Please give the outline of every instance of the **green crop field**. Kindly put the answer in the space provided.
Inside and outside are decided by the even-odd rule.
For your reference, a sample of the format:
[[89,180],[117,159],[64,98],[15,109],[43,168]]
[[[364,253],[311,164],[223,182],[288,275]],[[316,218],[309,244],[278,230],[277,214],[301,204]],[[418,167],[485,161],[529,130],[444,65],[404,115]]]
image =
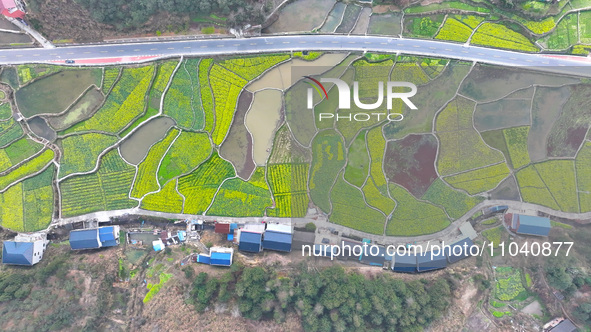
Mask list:
[[178,190],[185,198],[185,204],[184,213],[193,214],[201,214],[206,210],[212,201],[219,187],[225,179],[235,176],[234,170],[231,164],[223,159],[215,152],[207,161],[198,168],[189,174],[178,179]]
[[366,145],[365,137],[366,131],[361,131],[349,147],[347,164],[344,176],[348,182],[358,187],[361,187],[367,178],[369,170],[369,154]]
[[403,188],[397,185],[391,185],[390,190],[392,196],[397,204],[391,219],[387,222],[386,234],[394,236],[414,236],[434,233],[444,229],[451,223],[442,209],[429,203],[417,200]]
[[367,204],[380,210],[386,215],[388,215],[392,212],[396,205],[390,198],[382,194],[375,183],[372,177],[370,177],[365,184],[362,189]]
[[190,132],[183,131],[170,148],[164,157],[158,170],[158,183],[162,185],[171,179],[190,172],[201,164],[211,155],[212,149],[211,142],[207,134]]
[[211,133],[213,129],[213,126],[215,121],[213,96],[210,84],[209,77],[210,69],[214,60],[208,59],[203,59],[199,64],[198,74],[199,80],[201,102],[205,116],[205,123],[204,130]]
[[11,106],[9,103],[3,103],[1,104],[0,105],[0,121],[2,121],[9,120],[12,115],[12,111]]
[[108,93],[118,79],[121,72],[121,68],[117,67],[106,67],[104,69],[102,85],[101,90],[106,94]]
[[228,131],[232,121],[234,112],[239,94],[244,86],[246,85],[247,81],[217,64],[214,64],[210,72],[209,79],[214,98],[215,108],[215,126],[212,134],[213,144],[220,145],[224,139]]
[[560,210],[560,207],[546,186],[546,185],[538,173],[534,165],[531,165],[522,169],[516,173],[517,180],[523,201],[538,204],[552,208],[556,210]]
[[142,199],[140,207],[147,210],[158,211],[172,213],[181,213],[183,209],[183,199],[176,190],[177,180],[172,180],[167,183],[163,186],[161,190],[155,193],[151,193],[147,195]]
[[[72,105],[61,99],[47,104],[69,105],[62,114],[41,114],[35,121],[42,120],[59,133],[47,146],[37,143],[43,123],[13,119],[11,94],[6,94],[9,103],[0,104],[0,224],[8,229],[23,231],[43,229],[52,221],[102,211],[141,209],[145,215],[161,212],[234,217],[328,218],[330,222],[373,234],[408,237],[438,233],[488,199],[523,201],[567,212],[591,212],[591,147],[587,136],[588,116],[584,113],[588,82],[553,74],[452,60],[389,54],[340,55],[333,53],[318,58],[317,62],[328,67],[306,66],[308,74],[292,73],[295,83],[282,87],[281,114],[276,123],[261,123],[261,127],[245,127],[249,104],[260,95],[242,91],[252,81],[282,84],[286,74],[268,70],[291,59],[292,53],[251,56],[218,56],[209,59],[179,58],[132,66],[80,69],[35,65],[4,68],[0,80],[8,82],[11,68],[25,85],[15,84],[15,92],[22,94],[62,76],[66,81],[63,86],[79,85],[69,91],[69,97],[87,89]],[[541,42],[562,31],[548,32],[560,15],[533,21],[495,9],[496,18],[481,11],[485,9],[449,0],[445,3],[406,7],[404,32],[431,37],[443,22],[436,39],[465,42],[474,29],[473,43],[535,52],[537,49],[528,38],[536,38]],[[352,87],[357,80],[360,103],[373,104],[380,81],[408,81],[419,87],[413,100],[419,111],[411,110],[400,100],[394,100],[388,112],[405,114],[403,121],[388,121],[374,116],[366,121],[348,121],[348,115],[373,112],[354,106],[350,109],[338,109],[338,89],[327,83],[328,98],[322,98],[301,79],[302,74],[321,78],[338,77]],[[314,109],[306,108],[307,90],[313,91]],[[154,134],[144,128],[154,116],[166,121],[154,122]],[[331,113],[336,117],[327,121],[317,119],[319,113]],[[139,161],[130,159],[129,149],[137,148]],[[384,21],[388,14],[378,16],[383,24],[400,25]],[[587,22],[581,22],[581,37],[585,34]],[[497,229],[484,232],[490,237],[496,236]],[[412,15],[423,10],[429,15]],[[304,56],[308,61],[319,55]],[[501,231],[499,239],[509,238]]]
[[175,119],[178,125],[183,128],[202,130],[205,124],[205,115],[201,103],[201,92],[199,82],[199,59],[188,59],[182,62],[175,75],[164,100],[163,108],[164,114],[168,115]]
[[557,25],[555,30],[546,37],[541,40],[543,44],[545,43],[548,49],[555,50],[563,50],[569,48],[570,46],[578,43],[578,23],[577,14],[575,13],[566,16]]
[[172,129],[167,133],[166,137],[152,146],[144,160],[138,165],[138,171],[131,194],[131,197],[140,198],[150,192],[158,191],[160,188],[157,177],[157,173],[160,162],[172,143],[178,136],[180,132],[178,129]]
[[99,130],[112,133],[118,133],[123,129],[135,118],[139,116],[144,112],[145,102],[145,97],[147,93],[154,74],[154,66],[146,66],[137,68],[128,68],[124,69],[120,79],[112,89],[103,105],[94,116],[89,119],[79,123],[64,132],[69,133],[95,130]]
[[107,135],[96,133],[89,133],[87,134],[82,134],[69,136],[61,140],[61,146],[63,153],[62,159],[60,161],[59,177],[63,177],[73,173],[85,172],[89,172],[96,166],[98,156],[107,148],[114,145],[118,140],[116,136]]
[[448,104],[443,111],[438,114],[436,121],[436,127],[437,135],[440,140],[440,150],[437,162],[437,167],[441,175],[447,175],[489,165],[500,162],[504,160],[502,153],[492,149],[486,145],[479,134],[472,126],[472,113],[474,109],[474,103],[464,98],[458,97]]
[[577,193],[576,189],[575,168],[574,161],[570,160],[552,160],[536,164],[534,165],[544,183],[560,208],[559,210],[567,212],[578,212],[579,210]]
[[522,283],[521,272],[520,270],[510,267],[499,267],[496,269],[497,281],[495,287],[495,296],[498,300],[505,301],[510,301],[515,299],[521,294],[527,292]]
[[326,213],[330,212],[329,192],[335,180],[337,174],[345,164],[345,153],[342,140],[336,132],[329,130],[320,133],[315,137],[312,143],[313,151],[313,160],[310,172],[309,188],[312,201]]
[[43,147],[43,145],[37,143],[27,138],[23,138],[9,145],[5,148],[0,150],[0,173],[19,163],[39,152]]
[[213,215],[237,217],[263,217],[266,208],[272,205],[271,193],[265,180],[265,167],[258,167],[248,182],[238,178],[230,179],[224,182],[220,188],[210,208],[207,213]]
[[470,27],[456,19],[449,16],[435,37],[435,39],[447,40],[452,41],[462,42],[466,42],[469,38],[473,31]]
[[52,178],[55,172],[55,166],[52,165],[41,173],[31,178],[25,180],[11,187],[0,195],[0,224],[4,227],[16,231],[32,232],[45,229],[52,220],[53,208],[53,193]]
[[503,130],[503,133],[509,154],[511,163],[514,169],[517,169],[530,163],[531,161],[529,155],[527,143],[529,131],[529,126],[524,126],[520,127],[516,127]]
[[53,160],[54,156],[54,152],[47,148],[44,152],[32,158],[21,164],[16,168],[11,169],[9,172],[0,177],[0,190],[4,190],[6,188],[10,185],[21,179],[32,175],[42,170]]
[[494,188],[505,178],[509,175],[510,171],[505,163],[500,163],[495,165],[494,165],[466,172],[451,176],[446,177],[443,179],[457,189],[462,189],[471,194],[477,194]]
[[441,179],[437,179],[429,188],[422,198],[435,204],[443,206],[445,210],[451,218],[458,219],[479,203],[484,200],[482,197],[471,197],[446,185]]
[[499,24],[486,22],[480,26],[472,37],[471,42],[472,44],[484,46],[489,46],[497,48],[502,48],[527,52],[536,52],[540,49],[524,36],[504,26]]
[[363,195],[359,189],[350,185],[343,180],[341,172],[337,178],[334,186],[330,194],[330,199],[332,207],[332,212],[328,218],[331,222],[355,229],[374,234],[383,234],[385,218],[383,214],[378,211],[371,208],[366,205],[363,199]]
[[307,210],[309,200],[307,192],[307,184],[309,165],[301,163],[299,164],[271,164],[267,166],[267,176],[275,202],[275,207],[272,209],[268,209],[269,216],[284,217],[304,217]]
[[98,171],[94,173],[86,175],[76,175],[65,180],[60,183],[60,188],[62,197],[61,212],[63,217],[69,217],[99,211],[105,211],[132,208],[138,205],[137,201],[129,199],[129,194],[135,174],[135,168],[125,163],[121,158],[116,150],[112,150],[102,157]]
[[591,211],[591,142],[585,142],[583,148],[579,152],[576,158],[576,170],[577,184],[580,206],[580,212],[587,212]]
[[242,57],[226,60],[219,62],[221,66],[249,81],[254,79],[270,68],[290,58],[289,55],[283,54],[279,54],[277,55],[265,55],[250,57]]

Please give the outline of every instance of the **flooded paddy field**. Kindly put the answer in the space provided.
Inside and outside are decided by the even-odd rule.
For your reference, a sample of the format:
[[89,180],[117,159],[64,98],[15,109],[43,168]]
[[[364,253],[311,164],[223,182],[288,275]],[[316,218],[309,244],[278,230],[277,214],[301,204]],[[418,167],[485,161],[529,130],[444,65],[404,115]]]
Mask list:
[[151,146],[163,138],[168,131],[175,123],[171,118],[165,117],[160,117],[150,121],[142,126],[123,141],[119,149],[123,158],[129,163],[137,165],[145,158]]
[[315,28],[317,28],[324,22],[325,18],[333,7],[336,2],[333,0],[299,0],[286,5],[281,11],[277,20],[263,32],[267,33],[275,33],[301,31],[311,31]]
[[264,166],[272,149],[273,139],[281,119],[281,111],[283,107],[282,92],[278,90],[271,89],[255,92],[253,103],[250,110],[246,115],[246,126],[248,130],[252,135],[253,139],[253,152],[254,162],[259,166]]
[[66,129],[81,121],[90,118],[98,108],[104,100],[104,96],[97,87],[89,90],[65,112],[57,116],[47,116],[48,123],[57,131],[61,131]]
[[253,160],[252,151],[253,140],[245,125],[245,118],[253,99],[253,93],[243,90],[238,100],[237,109],[234,116],[233,122],[228,135],[220,147],[220,155],[231,162],[234,166],[239,177],[243,179],[248,179],[255,170],[255,164]]
[[60,72],[37,80],[16,91],[15,98],[18,106],[23,116],[30,117],[41,114],[53,114],[62,112],[75,101],[93,84],[99,86],[101,81],[102,73],[101,69],[90,69],[86,70],[69,70]]

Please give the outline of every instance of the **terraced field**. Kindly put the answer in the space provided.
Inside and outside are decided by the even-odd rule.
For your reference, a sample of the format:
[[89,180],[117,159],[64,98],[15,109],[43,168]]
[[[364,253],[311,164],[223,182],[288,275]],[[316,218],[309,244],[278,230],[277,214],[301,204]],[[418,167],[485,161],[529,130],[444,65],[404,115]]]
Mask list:
[[[586,134],[591,124],[585,107],[588,103],[588,84],[574,78],[439,59],[368,53],[356,59],[352,57],[314,77],[339,77],[351,86],[358,80],[358,97],[363,104],[374,104],[379,83],[392,80],[413,82],[419,89],[413,99],[419,110],[408,110],[399,99],[386,112],[402,114],[403,121],[388,121],[385,117],[362,121],[349,120],[347,116],[369,111],[354,107],[349,110],[338,110],[338,90],[326,83],[328,98],[302,80],[292,77],[294,85],[275,91],[278,116],[273,128],[245,125],[254,100],[242,89],[262,75],[274,86],[284,85],[284,77],[267,78],[267,70],[277,65],[290,65],[292,54],[272,54],[259,56],[173,59],[139,66],[108,67],[86,72],[93,85],[60,114],[45,114],[38,117],[59,131],[54,142],[41,141],[23,122],[14,120],[11,103],[0,104],[0,225],[20,232],[44,229],[52,220],[96,212],[137,208],[146,213],[150,211],[233,217],[327,218],[329,222],[373,234],[408,237],[439,232],[488,198],[520,200],[567,212],[591,211],[591,148]],[[501,47],[526,49],[530,40],[504,25],[489,22],[482,8],[447,2],[448,9],[468,8],[473,14],[449,14],[445,20],[429,8],[440,8],[441,4],[425,6],[431,21],[417,20],[416,7],[409,7],[406,29],[435,38],[464,42],[473,33],[471,42],[504,43]],[[22,66],[14,69],[17,93],[27,96],[35,85],[56,76],[63,69],[51,66]],[[253,163],[252,140],[266,130],[272,131],[264,158]],[[556,19],[525,24],[522,28],[548,36]],[[341,6],[333,14],[347,17],[347,30],[359,8],[354,5]],[[299,53],[297,61],[311,64],[325,55]],[[390,25],[377,15],[372,28],[381,29]],[[331,122],[318,120],[319,112],[335,115]],[[227,134],[235,149],[223,149]],[[312,94],[313,109],[306,108],[308,91]],[[493,38],[483,36],[490,32],[503,33]],[[508,119],[491,119],[500,114]],[[342,26],[329,21],[337,29]]]

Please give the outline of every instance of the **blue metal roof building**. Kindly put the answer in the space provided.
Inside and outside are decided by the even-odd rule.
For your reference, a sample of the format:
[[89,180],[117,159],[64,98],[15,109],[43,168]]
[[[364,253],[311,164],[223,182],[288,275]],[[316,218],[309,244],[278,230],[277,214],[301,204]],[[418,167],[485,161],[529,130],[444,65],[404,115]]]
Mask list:
[[114,227],[110,226],[108,227],[103,227],[99,228],[99,239],[101,243],[101,247],[108,247],[115,246],[119,245],[117,240],[118,234],[115,234],[115,232]]
[[241,231],[240,235],[239,244],[239,250],[249,252],[259,253],[262,249],[262,233],[257,233]]
[[196,262],[206,264],[217,266],[231,266],[232,264],[233,248],[217,247],[212,247],[209,254],[198,254]]
[[210,257],[209,255],[199,254],[197,257],[197,262],[200,263],[206,264],[210,264]]
[[103,247],[108,247],[117,246],[119,243],[118,232],[119,234],[119,226],[106,226],[108,227],[103,227],[91,229],[75,230],[70,232],[69,242],[72,250],[95,249]]
[[291,250],[292,238],[292,234],[272,231],[265,231],[263,238],[263,248],[266,249],[279,251],[290,252]]
[[517,228],[516,230],[517,234],[533,235],[538,236],[548,236],[551,226],[550,219],[542,217],[521,215],[517,215]]
[[407,252],[402,255],[396,253],[394,257],[394,264],[392,268],[393,272],[413,273],[417,272],[417,256],[413,253]]
[[86,229],[82,230],[75,230],[70,232],[69,240],[71,249],[75,250],[90,249],[100,248],[101,246],[98,229]]
[[447,265],[447,258],[442,249],[438,253],[429,251],[430,252],[425,252],[421,254],[417,255],[417,272],[425,272],[445,268]]
[[456,242],[449,246],[449,249],[444,249],[447,256],[447,261],[451,264],[459,261],[466,258],[470,257],[470,247],[474,244],[469,238],[465,238],[457,242]]
[[[367,248],[360,258],[360,263],[368,264],[374,266],[383,266],[386,260],[387,260],[387,256],[385,247],[381,246],[372,245],[368,245]],[[376,253],[377,251],[377,255],[373,255],[370,253]],[[374,246],[377,250],[375,249],[369,249]]]
[[213,265],[226,266],[230,266],[232,263],[232,254],[229,252],[211,252],[210,257],[210,264]]
[[3,246],[2,264],[23,265],[33,266],[34,243],[30,242],[26,242],[4,241]]

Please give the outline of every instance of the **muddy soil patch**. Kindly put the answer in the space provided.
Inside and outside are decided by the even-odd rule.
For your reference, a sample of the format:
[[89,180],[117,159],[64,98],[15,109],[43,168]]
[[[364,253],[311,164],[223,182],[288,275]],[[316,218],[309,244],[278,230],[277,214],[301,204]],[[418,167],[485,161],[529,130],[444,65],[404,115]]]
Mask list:
[[411,192],[415,197],[422,197],[437,176],[434,164],[437,150],[437,142],[434,136],[429,135],[410,135],[403,139],[398,141],[391,141],[387,143],[384,165],[384,170],[386,175],[390,181],[401,185]]
[[253,143],[252,138],[245,125],[245,117],[253,99],[253,93],[243,90],[239,97],[236,112],[228,135],[220,147],[220,155],[232,163],[236,169],[237,175],[243,179],[248,179],[255,169],[255,165],[252,154],[253,148]]

